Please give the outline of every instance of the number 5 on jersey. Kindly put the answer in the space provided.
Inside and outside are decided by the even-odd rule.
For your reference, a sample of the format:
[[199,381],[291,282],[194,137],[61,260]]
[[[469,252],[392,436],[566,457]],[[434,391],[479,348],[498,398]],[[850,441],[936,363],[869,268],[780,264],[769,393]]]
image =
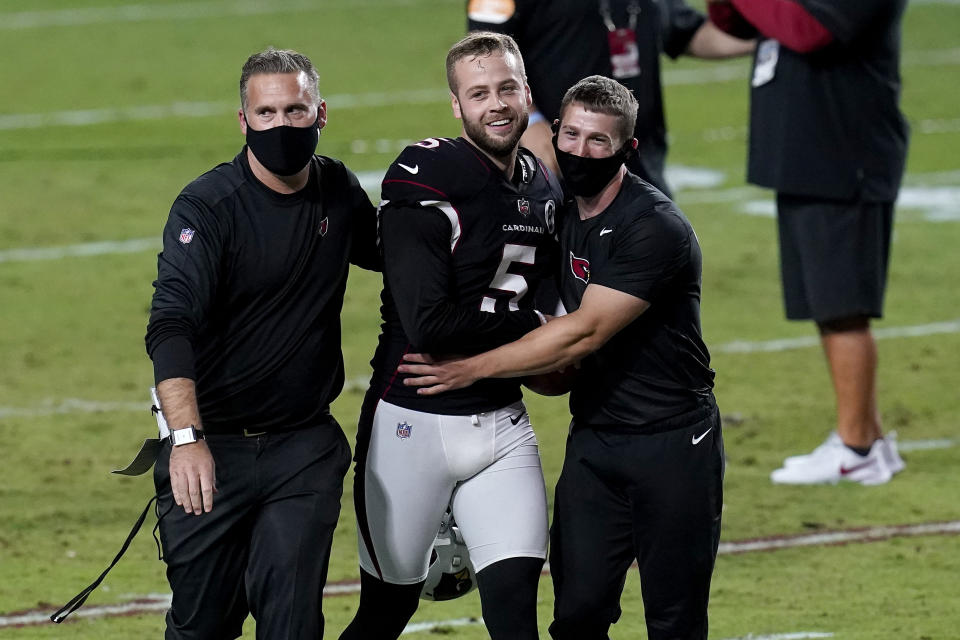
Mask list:
[[[524,276],[507,272],[513,262],[531,265],[535,263],[536,246],[531,246],[506,243],[503,250],[503,256],[496,273],[490,285],[490,289],[501,292],[505,292],[515,294],[508,300],[508,310],[513,311],[519,310],[519,301],[528,292],[528,285]],[[491,296],[483,297],[480,310],[494,313],[497,299]]]

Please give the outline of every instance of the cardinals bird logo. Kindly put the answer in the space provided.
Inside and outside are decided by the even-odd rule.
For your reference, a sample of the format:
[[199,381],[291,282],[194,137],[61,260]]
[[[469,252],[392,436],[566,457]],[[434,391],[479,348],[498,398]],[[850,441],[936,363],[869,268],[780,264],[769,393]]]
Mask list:
[[590,262],[586,259],[577,257],[570,251],[570,266],[572,274],[578,279],[587,284],[588,284],[590,276]]

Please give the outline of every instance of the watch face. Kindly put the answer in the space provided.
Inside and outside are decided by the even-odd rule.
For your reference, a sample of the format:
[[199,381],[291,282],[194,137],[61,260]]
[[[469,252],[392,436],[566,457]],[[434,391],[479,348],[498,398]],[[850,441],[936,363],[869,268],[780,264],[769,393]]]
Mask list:
[[172,444],[175,446],[192,443],[197,441],[196,435],[194,427],[191,426],[186,428],[173,430],[172,432],[173,439]]

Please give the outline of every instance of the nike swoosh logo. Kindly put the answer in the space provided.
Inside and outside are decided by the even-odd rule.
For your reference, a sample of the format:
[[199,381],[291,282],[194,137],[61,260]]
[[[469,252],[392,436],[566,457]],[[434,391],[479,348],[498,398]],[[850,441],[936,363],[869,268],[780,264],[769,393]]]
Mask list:
[[527,412],[522,412],[515,417],[511,417],[510,420],[513,425],[517,425],[522,418],[526,413]]
[[411,167],[401,163],[397,163],[400,167],[412,174],[415,175],[419,172],[419,166],[415,165]]
[[693,445],[697,445],[711,430],[712,432],[712,427],[699,436],[692,436],[692,440],[691,441]]
[[845,476],[850,474],[856,471],[867,467],[873,465],[876,461],[874,458],[863,463],[850,467],[846,467],[841,464],[840,472],[841,476]]
[[613,229],[603,228],[602,228],[599,234],[601,236],[602,236],[613,231]]

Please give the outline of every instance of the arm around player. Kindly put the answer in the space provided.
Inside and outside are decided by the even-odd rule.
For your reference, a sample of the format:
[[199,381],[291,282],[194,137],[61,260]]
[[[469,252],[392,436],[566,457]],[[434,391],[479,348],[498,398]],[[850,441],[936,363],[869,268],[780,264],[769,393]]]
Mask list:
[[492,377],[517,377],[559,370],[576,363],[599,349],[621,330],[642,314],[649,306],[649,302],[618,290],[600,285],[589,285],[584,294],[581,307],[572,313],[557,318],[512,343],[470,358],[449,360],[433,363],[429,357],[421,354],[411,354],[405,357],[408,363],[400,366],[399,371],[417,376],[406,380],[404,384],[425,387],[417,391],[422,395],[431,395],[468,386],[478,379]]

